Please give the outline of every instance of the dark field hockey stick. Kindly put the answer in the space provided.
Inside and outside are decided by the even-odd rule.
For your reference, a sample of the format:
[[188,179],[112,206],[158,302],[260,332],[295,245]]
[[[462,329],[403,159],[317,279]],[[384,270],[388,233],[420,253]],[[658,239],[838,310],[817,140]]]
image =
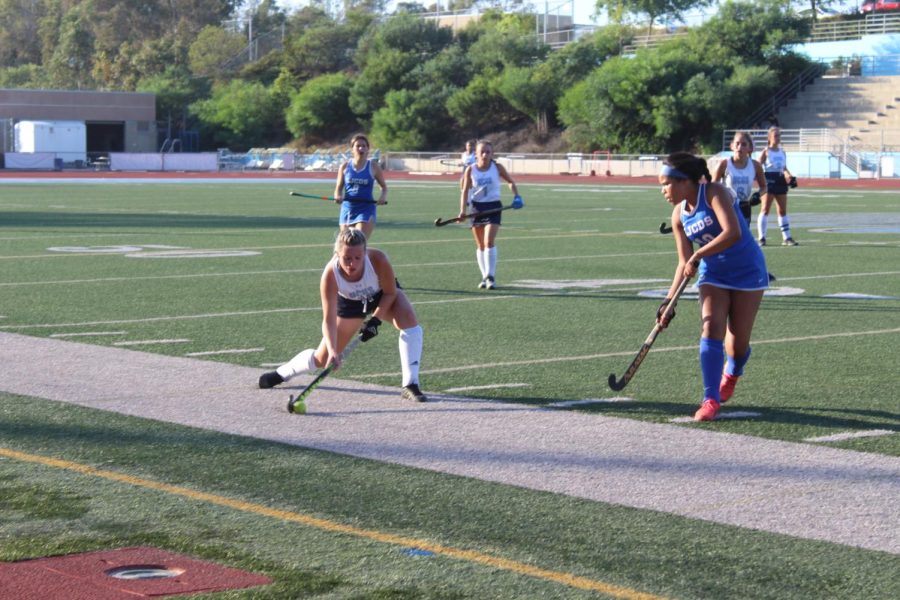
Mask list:
[[[336,198],[328,196],[324,196],[308,194],[297,192],[291,191],[288,195],[322,200],[333,202],[339,202]],[[373,200],[357,200],[356,203],[366,203],[377,204],[377,201]]]
[[514,207],[510,206],[502,206],[502,207],[465,215],[445,220],[439,218],[435,220],[434,225],[437,227],[441,227],[453,223],[458,223],[468,219],[492,215]]
[[635,357],[625,372],[621,379],[617,379],[615,373],[609,374],[608,384],[611,389],[615,391],[621,391],[631,381],[642,362],[649,352],[657,337],[664,327],[660,322],[665,323],[667,318],[674,311],[675,305],[687,286],[689,278],[684,277],[681,282],[672,298],[667,305],[661,319],[655,325]]
[[663,222],[662,222],[659,228],[659,232],[662,234],[667,234],[672,233],[673,229],[671,226],[669,226],[665,221]]
[[458,160],[448,159],[442,159],[438,162],[445,166],[461,168],[467,165]]
[[[290,395],[287,407],[288,412],[292,414],[305,414],[306,410],[305,400],[325,379],[334,369],[334,363],[330,364],[317,375],[314,380],[310,383],[296,396]],[[344,360],[362,340],[362,335],[357,335],[345,348],[341,353],[341,359]]]

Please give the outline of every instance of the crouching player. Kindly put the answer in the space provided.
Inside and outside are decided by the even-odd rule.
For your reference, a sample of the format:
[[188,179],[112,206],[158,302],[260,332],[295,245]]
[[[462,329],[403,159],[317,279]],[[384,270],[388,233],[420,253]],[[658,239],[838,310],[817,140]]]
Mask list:
[[362,328],[364,317],[372,314],[362,333],[362,341],[367,341],[376,335],[381,321],[389,321],[400,331],[399,344],[402,375],[401,398],[419,402],[428,400],[419,387],[419,366],[423,344],[423,331],[417,320],[415,310],[403,291],[398,288],[392,266],[384,253],[376,249],[367,248],[367,237],[361,229],[347,228],[340,231],[335,246],[335,254],[324,269],[320,283],[320,290],[323,313],[322,329],[323,337],[317,349],[305,349],[275,371],[264,373],[259,379],[259,388],[270,388],[289,380],[294,376],[333,364],[336,368],[340,366],[341,353],[353,337]]

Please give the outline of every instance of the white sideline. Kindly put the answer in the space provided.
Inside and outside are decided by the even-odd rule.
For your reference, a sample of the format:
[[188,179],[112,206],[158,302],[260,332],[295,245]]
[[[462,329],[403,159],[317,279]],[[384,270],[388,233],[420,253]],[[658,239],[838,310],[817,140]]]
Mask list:
[[[554,493],[797,537],[900,554],[900,458],[743,436],[699,428],[641,422],[582,413],[440,395],[425,404],[402,402],[397,388],[334,379],[317,390],[305,416],[289,416],[285,410],[286,398],[310,378],[282,389],[259,390],[256,385],[260,370],[216,362],[183,358],[0,332],[0,391],[85,406],[140,417],[274,441]],[[36,363],[42,365],[42,377],[26,377]],[[206,410],[213,400],[217,410]]]

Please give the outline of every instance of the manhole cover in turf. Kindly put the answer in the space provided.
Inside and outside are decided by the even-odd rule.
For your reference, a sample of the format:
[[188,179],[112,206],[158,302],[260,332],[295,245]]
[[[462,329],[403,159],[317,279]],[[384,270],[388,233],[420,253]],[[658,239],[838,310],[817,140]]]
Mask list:
[[159,565],[130,565],[107,570],[106,574],[113,578],[131,580],[154,579],[176,577],[183,574],[186,570],[179,568],[169,568]]

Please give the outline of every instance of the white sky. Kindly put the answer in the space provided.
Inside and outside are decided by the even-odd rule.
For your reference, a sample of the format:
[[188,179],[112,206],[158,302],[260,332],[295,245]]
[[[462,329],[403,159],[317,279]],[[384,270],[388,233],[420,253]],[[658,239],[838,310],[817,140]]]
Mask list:
[[[596,22],[593,18],[596,4],[595,0],[525,0],[533,5],[536,12],[565,16],[574,15],[574,24],[583,25],[602,24],[607,22],[602,15]],[[840,12],[850,12],[860,4],[862,0],[836,0],[832,6]],[[277,0],[277,4],[284,8],[289,12],[296,8],[309,4],[309,0]],[[685,20],[690,24],[703,21],[702,14],[698,13],[685,13]],[[447,0],[406,0],[428,6],[439,2],[443,7],[448,4]],[[808,7],[809,0],[798,0],[794,7],[797,11]],[[713,15],[717,10],[717,2],[705,10]],[[389,0],[388,5],[391,9],[397,0]]]

